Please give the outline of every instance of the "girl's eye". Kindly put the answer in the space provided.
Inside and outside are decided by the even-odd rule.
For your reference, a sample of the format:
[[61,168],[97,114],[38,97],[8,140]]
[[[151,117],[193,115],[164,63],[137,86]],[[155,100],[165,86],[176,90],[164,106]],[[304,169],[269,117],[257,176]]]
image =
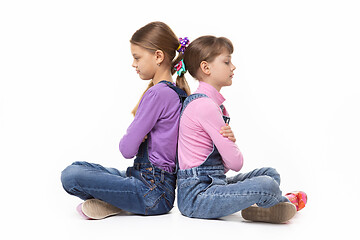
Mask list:
[[225,62],[225,64],[229,65],[230,62]]

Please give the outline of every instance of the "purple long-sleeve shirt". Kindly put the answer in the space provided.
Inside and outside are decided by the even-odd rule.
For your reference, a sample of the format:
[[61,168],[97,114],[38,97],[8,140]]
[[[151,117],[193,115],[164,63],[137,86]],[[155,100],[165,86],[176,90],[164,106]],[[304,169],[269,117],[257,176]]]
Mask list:
[[132,158],[136,155],[141,144],[145,136],[148,135],[148,145],[149,161],[161,169],[171,172],[175,169],[175,164],[176,150],[178,134],[179,117],[182,105],[176,92],[169,87],[164,83],[158,83],[147,91],[142,98],[139,105],[135,118],[127,130],[127,132],[120,141],[119,146],[120,151],[125,158]]

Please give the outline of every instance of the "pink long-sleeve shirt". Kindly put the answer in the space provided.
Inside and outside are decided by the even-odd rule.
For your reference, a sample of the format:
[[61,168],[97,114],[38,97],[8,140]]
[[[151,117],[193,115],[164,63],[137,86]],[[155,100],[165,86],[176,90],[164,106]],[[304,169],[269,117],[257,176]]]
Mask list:
[[186,107],[180,120],[178,147],[178,157],[180,169],[187,169],[199,166],[204,162],[213,149],[213,144],[216,146],[223,160],[223,163],[226,171],[230,170],[239,171],[243,165],[243,156],[236,144],[220,134],[220,129],[225,125],[222,115],[229,116],[229,115],[225,108],[221,110],[220,106],[226,99],[212,86],[204,82],[200,81],[199,86],[195,93],[201,93],[205,94],[210,98],[199,98],[193,101]]

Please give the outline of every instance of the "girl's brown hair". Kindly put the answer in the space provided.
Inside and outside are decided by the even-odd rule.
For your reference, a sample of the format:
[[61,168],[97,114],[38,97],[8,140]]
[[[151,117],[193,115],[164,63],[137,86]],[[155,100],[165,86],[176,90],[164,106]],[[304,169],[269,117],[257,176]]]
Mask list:
[[190,43],[186,50],[184,54],[184,61],[186,68],[193,77],[197,79],[196,75],[197,75],[200,65],[202,61],[211,62],[218,56],[224,52],[224,50],[232,54],[234,49],[233,48],[232,42],[228,39],[224,37],[218,37],[207,35],[209,36],[203,36],[196,39]]
[[[184,54],[180,53],[175,59],[177,48],[178,50],[179,45],[179,40],[169,26],[162,22],[151,22],[138,30],[134,33],[130,40],[131,43],[142,47],[152,52],[159,50],[163,51],[165,55],[165,61],[169,61],[171,68],[171,74],[173,75],[175,72],[174,66],[182,60]],[[176,82],[176,86],[182,89],[189,95],[190,93],[190,89],[186,80],[183,73],[181,77],[177,76]],[[147,88],[142,95],[139,101],[133,110],[132,109],[132,114],[135,116],[138,107],[142,97],[145,93],[150,87],[154,86],[152,79]]]

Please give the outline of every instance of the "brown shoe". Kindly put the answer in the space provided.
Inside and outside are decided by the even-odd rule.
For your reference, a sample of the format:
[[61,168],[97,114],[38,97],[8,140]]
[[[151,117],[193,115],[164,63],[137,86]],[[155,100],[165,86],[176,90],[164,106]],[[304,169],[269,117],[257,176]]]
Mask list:
[[111,216],[116,215],[122,212],[122,210],[110,204],[105,202],[98,199],[88,199],[82,204],[81,209],[85,216],[86,216],[91,219],[102,219]]
[[263,208],[256,206],[252,206],[246,209],[242,210],[241,214],[242,214],[243,219],[257,222],[278,223],[284,223],[291,219],[296,213],[297,212],[296,207],[294,204],[287,202],[282,202],[269,208]]

